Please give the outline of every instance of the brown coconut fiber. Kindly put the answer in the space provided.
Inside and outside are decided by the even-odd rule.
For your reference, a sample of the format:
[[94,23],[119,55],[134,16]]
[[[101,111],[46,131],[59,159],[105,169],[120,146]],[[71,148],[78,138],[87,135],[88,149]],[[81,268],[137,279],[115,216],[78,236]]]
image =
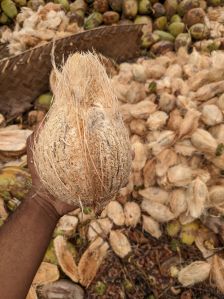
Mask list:
[[53,85],[54,97],[52,105],[44,121],[44,125],[34,142],[33,152],[35,166],[41,180],[48,191],[55,197],[67,203],[77,205],[80,201],[83,206],[91,206],[98,210],[120,190],[127,182],[131,167],[131,159],[129,138],[118,108],[118,103],[105,70],[96,54],[90,53],[76,53],[68,58],[61,70],[54,68]]

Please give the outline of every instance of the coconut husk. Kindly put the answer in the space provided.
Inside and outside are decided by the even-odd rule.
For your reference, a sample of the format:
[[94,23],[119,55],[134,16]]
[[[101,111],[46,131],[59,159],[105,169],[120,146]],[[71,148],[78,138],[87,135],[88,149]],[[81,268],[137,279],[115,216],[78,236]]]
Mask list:
[[117,100],[110,83],[108,76],[97,55],[89,53],[85,54],[76,53],[68,58],[61,72],[55,66],[56,84],[53,103],[45,119],[44,125],[34,143],[33,156],[37,172],[43,184],[51,194],[60,200],[75,205],[92,206],[96,211],[101,210],[106,203],[127,183],[131,167],[131,155],[129,138],[120,113]]

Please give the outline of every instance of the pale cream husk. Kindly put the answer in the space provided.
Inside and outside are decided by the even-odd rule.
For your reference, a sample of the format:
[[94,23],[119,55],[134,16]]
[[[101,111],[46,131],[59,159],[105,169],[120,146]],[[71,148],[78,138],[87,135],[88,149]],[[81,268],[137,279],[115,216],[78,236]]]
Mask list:
[[184,286],[188,286],[193,285],[197,283],[201,282],[207,279],[209,276],[211,268],[211,264],[201,261],[195,261],[181,270],[178,275],[178,279],[180,283]]
[[35,166],[39,176],[46,189],[55,197],[65,202],[76,205],[81,201],[85,205],[101,207],[104,202],[112,198],[127,181],[131,163],[129,138],[119,111],[116,97],[112,89],[109,79],[104,68],[101,64],[97,55],[89,53],[85,54],[77,53],[68,58],[61,71],[55,68],[56,80],[54,99],[52,106],[46,117],[44,125],[35,141],[33,149]]
[[117,230],[113,230],[110,232],[110,236],[109,238],[110,244],[113,250],[119,257],[123,258],[128,255],[131,251],[131,246],[128,239],[127,238],[121,231]]

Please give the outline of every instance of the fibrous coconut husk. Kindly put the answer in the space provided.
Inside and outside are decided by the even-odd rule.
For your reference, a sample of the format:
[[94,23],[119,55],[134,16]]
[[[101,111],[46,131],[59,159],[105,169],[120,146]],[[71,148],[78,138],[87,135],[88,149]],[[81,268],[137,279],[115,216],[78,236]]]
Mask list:
[[79,205],[80,201],[85,205],[102,209],[103,204],[114,196],[127,182],[131,164],[130,145],[127,132],[118,109],[118,103],[111,87],[109,79],[97,56],[90,53],[84,54],[76,53],[67,60],[61,71],[55,69],[56,81],[53,104],[46,117],[44,125],[35,141],[33,150],[36,169],[42,182],[48,191],[55,197],[70,204]]

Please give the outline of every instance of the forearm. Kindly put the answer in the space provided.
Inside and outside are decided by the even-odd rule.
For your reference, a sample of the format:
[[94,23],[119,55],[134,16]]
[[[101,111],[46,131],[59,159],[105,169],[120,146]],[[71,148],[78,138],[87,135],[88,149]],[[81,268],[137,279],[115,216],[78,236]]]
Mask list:
[[55,209],[49,204],[45,203],[36,195],[30,193],[25,201],[24,200],[15,212],[0,230],[0,297],[6,299],[24,299],[26,296],[38,268],[41,263],[55,227],[59,218],[59,216]]

